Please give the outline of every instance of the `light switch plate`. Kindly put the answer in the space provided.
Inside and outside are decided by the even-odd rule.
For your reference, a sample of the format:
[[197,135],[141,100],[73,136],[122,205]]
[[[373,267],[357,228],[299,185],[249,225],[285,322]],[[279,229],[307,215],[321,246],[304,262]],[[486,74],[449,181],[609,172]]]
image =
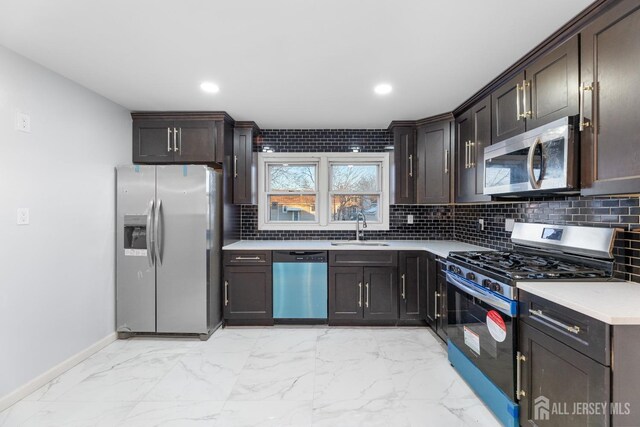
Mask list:
[[513,231],[515,222],[515,221],[516,220],[507,218],[506,220],[505,218],[505,231]]
[[29,225],[29,209],[27,208],[18,208],[17,211],[17,225]]
[[407,215],[407,224],[413,224],[414,219],[413,216],[414,215]]

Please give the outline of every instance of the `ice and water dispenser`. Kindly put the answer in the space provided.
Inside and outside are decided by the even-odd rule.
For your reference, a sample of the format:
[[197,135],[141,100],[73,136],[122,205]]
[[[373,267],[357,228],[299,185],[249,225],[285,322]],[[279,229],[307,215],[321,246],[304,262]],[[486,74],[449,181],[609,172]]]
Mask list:
[[147,256],[147,215],[124,215],[124,244],[125,256]]

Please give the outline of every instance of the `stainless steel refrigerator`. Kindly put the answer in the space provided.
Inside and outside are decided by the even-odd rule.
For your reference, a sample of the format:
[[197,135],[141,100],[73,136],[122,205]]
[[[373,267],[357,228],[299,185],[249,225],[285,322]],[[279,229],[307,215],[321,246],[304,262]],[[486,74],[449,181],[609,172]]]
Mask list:
[[221,255],[222,177],[219,171],[200,165],[171,165],[167,166],[138,165],[117,167],[117,330],[121,338],[138,333],[197,334],[205,340],[221,322]]

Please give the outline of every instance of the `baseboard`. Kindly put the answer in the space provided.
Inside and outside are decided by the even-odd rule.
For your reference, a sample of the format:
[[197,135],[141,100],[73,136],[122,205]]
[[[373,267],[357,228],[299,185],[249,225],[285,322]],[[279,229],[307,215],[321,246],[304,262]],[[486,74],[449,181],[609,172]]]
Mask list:
[[102,339],[60,363],[22,386],[4,396],[0,397],[0,412],[26,397],[50,381],[102,349],[116,340],[117,334],[113,332]]

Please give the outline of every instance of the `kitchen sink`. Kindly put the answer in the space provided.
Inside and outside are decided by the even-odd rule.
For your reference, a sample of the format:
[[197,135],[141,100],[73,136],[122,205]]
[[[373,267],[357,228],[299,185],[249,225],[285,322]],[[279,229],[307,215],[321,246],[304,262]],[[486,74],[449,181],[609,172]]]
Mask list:
[[354,240],[350,241],[343,241],[331,242],[332,247],[333,246],[389,246],[389,243],[377,241],[359,241]]

